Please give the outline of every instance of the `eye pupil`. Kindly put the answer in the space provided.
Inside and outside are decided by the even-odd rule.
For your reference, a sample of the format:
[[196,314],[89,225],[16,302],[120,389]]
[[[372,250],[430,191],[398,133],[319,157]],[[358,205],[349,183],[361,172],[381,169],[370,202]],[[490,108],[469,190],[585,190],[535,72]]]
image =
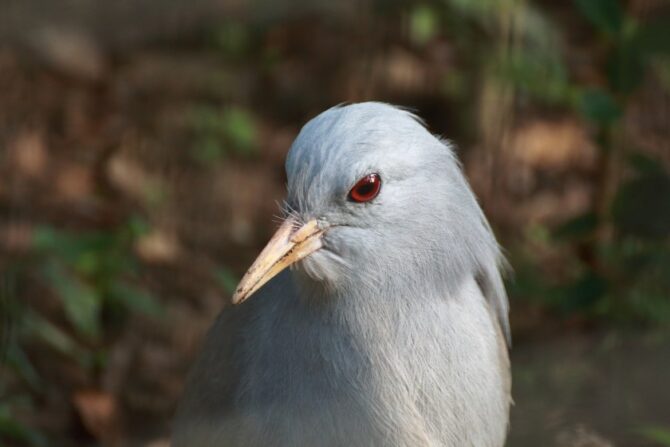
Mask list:
[[369,201],[375,198],[379,193],[381,186],[381,177],[377,174],[369,174],[358,181],[351,190],[349,194],[350,200],[360,203]]
[[357,188],[357,193],[360,195],[364,196],[368,195],[372,190],[373,192],[374,187],[372,183],[367,183]]

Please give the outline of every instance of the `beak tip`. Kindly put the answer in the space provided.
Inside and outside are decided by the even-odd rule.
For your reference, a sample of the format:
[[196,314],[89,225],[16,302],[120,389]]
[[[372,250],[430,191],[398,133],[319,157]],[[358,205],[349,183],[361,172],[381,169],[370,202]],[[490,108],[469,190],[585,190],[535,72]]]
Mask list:
[[245,296],[244,295],[241,291],[235,291],[233,295],[232,294],[231,303],[234,305],[240,304],[243,300],[244,301]]

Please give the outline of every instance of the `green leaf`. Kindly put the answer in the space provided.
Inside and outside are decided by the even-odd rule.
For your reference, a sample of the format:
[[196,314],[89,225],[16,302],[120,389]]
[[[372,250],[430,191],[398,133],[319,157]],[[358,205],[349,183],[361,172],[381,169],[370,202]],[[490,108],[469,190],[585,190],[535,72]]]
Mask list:
[[43,384],[40,376],[37,372],[22,348],[15,342],[9,345],[9,347],[6,360],[8,364],[12,366],[13,368],[29,386],[35,390],[41,389]]
[[660,444],[664,446],[670,446],[670,428],[655,426],[649,426],[651,427],[646,427],[640,430],[640,433],[647,439],[655,442]]
[[66,316],[80,334],[89,337],[97,338],[100,334],[100,326],[99,322],[101,303],[101,297],[97,291],[87,284],[67,271],[63,266],[55,262],[51,262],[46,266],[45,273],[51,284],[55,289],[63,304]]
[[34,249],[45,254],[52,255],[70,265],[75,265],[81,262],[82,268],[93,268],[96,261],[95,257],[106,257],[111,251],[116,250],[127,242],[120,238],[121,231],[89,231],[76,234],[46,226],[36,228],[31,242]]
[[552,104],[568,103],[573,94],[573,88],[568,81],[567,71],[564,63],[551,52],[535,50],[519,51],[511,55],[506,55],[496,61],[502,77],[539,100]]
[[639,44],[642,51],[648,54],[670,55],[670,17],[665,16],[652,19],[644,24],[639,31]]
[[215,44],[221,49],[226,56],[239,57],[245,54],[246,51],[249,46],[250,38],[248,31],[244,24],[234,21],[226,22],[214,31],[214,38]]
[[587,272],[575,282],[562,289],[558,295],[556,304],[564,313],[572,313],[579,310],[593,309],[607,291],[607,283],[604,279],[592,272]]
[[228,269],[222,267],[215,272],[215,276],[218,281],[226,292],[230,293],[234,292],[237,286],[239,279],[232,274]]
[[460,99],[466,97],[469,89],[467,88],[469,80],[462,71],[461,71],[455,67],[445,73],[440,84],[440,90],[445,96],[456,99]]
[[597,226],[598,222],[597,216],[593,213],[586,213],[570,219],[558,227],[554,232],[554,237],[559,240],[563,240],[578,239],[593,233]]
[[224,111],[222,118],[226,135],[235,149],[239,152],[244,154],[248,154],[252,152],[254,148],[256,140],[257,132],[256,126],[250,113],[240,108],[234,107],[230,107]]
[[609,56],[606,69],[610,86],[616,91],[624,93],[629,93],[639,86],[643,78],[645,69],[645,58],[638,37],[634,35],[625,39],[615,47],[614,51]]
[[645,287],[645,284],[637,284],[626,294],[626,298],[632,311],[632,315],[627,316],[639,316],[641,321],[646,321],[663,325],[670,323],[670,300],[667,299],[667,289],[664,291],[656,291],[649,287]]
[[635,169],[639,174],[647,175],[652,174],[663,174],[663,165],[659,161],[652,158],[647,155],[640,152],[632,152],[627,158],[629,165]]
[[205,165],[219,160],[224,156],[224,149],[219,139],[211,135],[207,135],[202,138],[196,143],[193,156],[199,162]]
[[87,367],[89,358],[86,351],[66,333],[56,326],[41,316],[33,312],[28,312],[24,318],[23,329],[27,335],[38,338],[52,348],[70,358],[76,359],[81,365]]
[[0,439],[4,438],[8,438],[27,446],[36,447],[43,447],[48,445],[46,437],[34,429],[27,426],[22,423],[13,416],[11,408],[7,405],[2,405],[0,408]]
[[622,27],[623,21],[623,12],[619,0],[575,0],[576,5],[581,14],[589,20],[597,29],[606,34],[613,35],[618,34]]
[[79,237],[74,237],[66,232],[47,226],[40,226],[35,229],[32,238],[32,245],[33,249],[44,254],[53,255],[65,262],[70,264],[74,263],[84,249],[90,243],[85,235],[79,235]]
[[620,118],[622,111],[616,102],[610,95],[603,91],[598,89],[587,89],[580,94],[579,107],[584,115],[590,120],[601,126],[605,126],[610,124]]
[[57,234],[55,230],[49,227],[42,226],[36,228],[32,235],[32,244],[33,248],[40,250],[47,250],[52,249],[58,245]]
[[122,281],[117,281],[111,285],[110,294],[110,298],[121,303],[128,309],[153,317],[159,317],[164,314],[163,309],[154,296],[139,288]]
[[200,105],[193,108],[190,112],[189,120],[193,128],[198,132],[203,132],[215,134],[220,134],[222,131],[222,126],[220,116],[220,112],[218,108],[206,105]]
[[460,18],[461,17],[473,18],[481,24],[485,24],[490,25],[492,21],[499,17],[502,12],[511,7],[511,2],[504,0],[480,0],[476,1],[468,0],[448,0],[447,3],[457,12],[456,16]]
[[149,233],[151,229],[151,225],[143,217],[138,215],[134,215],[127,221],[125,226],[123,230],[127,235],[130,240],[134,240],[139,237],[145,235]]
[[420,5],[411,12],[409,19],[409,25],[410,37],[413,42],[419,45],[424,45],[432,39],[437,34],[438,28],[438,22],[436,13],[434,9],[426,5]]
[[244,155],[250,155],[255,151],[258,130],[255,121],[251,113],[244,109],[236,106],[230,106],[222,110],[211,106],[201,106],[193,109],[190,119],[198,137],[194,155],[198,161],[207,162],[217,160],[225,153],[227,148]]
[[76,271],[84,275],[93,275],[101,270],[102,264],[104,262],[104,258],[99,252],[93,251],[86,251],[79,254],[74,265]]

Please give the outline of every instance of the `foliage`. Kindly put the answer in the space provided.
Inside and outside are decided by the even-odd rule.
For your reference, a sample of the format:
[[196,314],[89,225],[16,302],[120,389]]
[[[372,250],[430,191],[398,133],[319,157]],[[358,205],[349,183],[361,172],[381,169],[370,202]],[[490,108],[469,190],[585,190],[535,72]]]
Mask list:
[[133,253],[133,243],[142,234],[146,232],[146,225],[139,219],[130,219],[127,223],[111,231],[90,231],[74,233],[49,227],[37,228],[33,238],[33,247],[38,258],[36,263],[43,279],[52,286],[62,303],[65,315],[75,333],[82,338],[94,342],[99,342],[102,334],[102,326],[106,321],[112,324],[122,322],[130,310],[152,315],[158,315],[160,308],[151,296],[131,283],[137,276],[139,267],[138,262]]
[[216,280],[217,280],[223,290],[224,290],[228,293],[232,294],[235,290],[240,279],[235,276],[226,268],[221,267],[216,271],[214,272]]
[[15,408],[20,407],[21,403],[12,402],[12,406],[8,403],[0,403],[0,441],[4,438],[17,442],[23,445],[34,447],[45,447],[48,445],[47,438],[42,434],[20,422],[12,414]]
[[227,59],[234,59],[243,57],[248,52],[250,45],[250,35],[248,26],[242,23],[234,21],[227,21],[217,26],[212,33],[212,38],[214,45],[220,49]]
[[[588,255],[569,259],[571,267],[564,278],[552,278],[525,262],[518,271],[517,281],[512,286],[513,293],[520,297],[533,298],[567,316],[581,315],[623,324],[637,323],[670,324],[670,301],[667,296],[670,289],[670,248],[667,237],[670,231],[667,207],[670,202],[670,176],[659,168],[657,163],[645,160],[654,169],[639,172],[620,186],[613,200],[611,211],[601,218],[592,212],[567,221],[550,234],[544,244],[548,246],[575,248],[575,255],[586,250]],[[598,241],[597,232],[604,226],[612,227],[615,236]],[[519,257],[529,258],[528,254]]]
[[670,446],[670,429],[663,427],[654,426],[650,426],[640,430],[641,434],[647,439],[663,446]]
[[[621,0],[573,0],[571,15],[589,36],[594,51],[602,53],[592,66],[598,76],[585,81],[574,75],[564,45],[568,31],[535,3],[514,1],[488,2],[467,2],[452,0],[445,3],[422,2],[409,11],[409,39],[423,47],[432,40],[447,36],[459,50],[461,64],[451,68],[444,82],[444,93],[472,118],[480,113],[470,94],[482,89],[481,79],[466,75],[471,72],[481,73],[485,80],[502,90],[512,87],[519,98],[546,110],[581,117],[591,130],[598,151],[596,163],[601,171],[594,178],[593,186],[596,197],[590,210],[546,231],[543,241],[537,240],[544,251],[564,252],[562,274],[543,271],[538,256],[527,247],[512,247],[511,262],[517,273],[510,285],[513,297],[528,299],[566,316],[580,316],[624,323],[670,324],[670,263],[667,256],[670,250],[670,176],[659,161],[643,155],[621,139],[622,121],[638,89],[651,74],[663,78],[663,68],[668,66],[669,22],[661,16],[643,24],[628,12]],[[606,167],[618,162],[629,175],[622,181],[616,181]]]
[[576,0],[575,3],[581,12],[597,29],[606,34],[611,35],[616,35],[619,31],[623,22],[623,14],[620,2],[619,0]]
[[437,15],[433,9],[425,5],[419,5],[410,13],[410,39],[415,43],[419,45],[424,45],[429,41],[437,34],[438,30]]
[[210,106],[198,106],[192,112],[191,121],[195,134],[195,139],[193,156],[198,161],[205,164],[219,160],[229,153],[247,156],[254,154],[256,150],[257,129],[253,116],[243,108],[231,106],[221,109]]
[[[122,330],[129,315],[138,313],[158,318],[163,310],[154,297],[137,284],[141,267],[133,251],[134,241],[148,230],[141,219],[132,218],[117,227],[107,230],[70,231],[42,225],[33,231],[30,256],[16,264],[14,271],[7,273],[18,284],[38,284],[56,299],[65,321],[60,323],[57,313],[43,311],[39,303],[17,299],[24,291],[16,287],[8,291],[2,302],[2,311],[10,313],[14,324],[5,352],[6,363],[36,396],[45,392],[50,380],[34,367],[26,348],[36,343],[57,353],[66,361],[76,364],[94,381],[106,360],[110,337]],[[22,398],[18,401],[7,400],[0,405],[0,440],[4,437],[33,446],[47,445],[44,436],[34,429],[29,429],[12,415],[20,407],[31,407],[31,400]]]

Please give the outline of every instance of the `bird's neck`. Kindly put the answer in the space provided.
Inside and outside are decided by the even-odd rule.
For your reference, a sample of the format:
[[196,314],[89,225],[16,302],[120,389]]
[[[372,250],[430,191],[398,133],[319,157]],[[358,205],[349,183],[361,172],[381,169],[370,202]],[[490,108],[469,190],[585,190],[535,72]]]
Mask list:
[[334,287],[300,276],[293,278],[296,289],[294,306],[300,309],[300,313],[304,313],[306,321],[318,321],[320,325],[337,325],[358,339],[390,340],[389,334],[396,333],[399,327],[421,331],[425,323],[425,315],[437,315],[435,309],[447,301],[458,299],[459,291],[469,279],[453,277],[448,281],[442,276],[429,272],[430,280],[422,275],[415,275],[410,278],[404,275],[385,275],[383,280],[369,280],[354,276]]

